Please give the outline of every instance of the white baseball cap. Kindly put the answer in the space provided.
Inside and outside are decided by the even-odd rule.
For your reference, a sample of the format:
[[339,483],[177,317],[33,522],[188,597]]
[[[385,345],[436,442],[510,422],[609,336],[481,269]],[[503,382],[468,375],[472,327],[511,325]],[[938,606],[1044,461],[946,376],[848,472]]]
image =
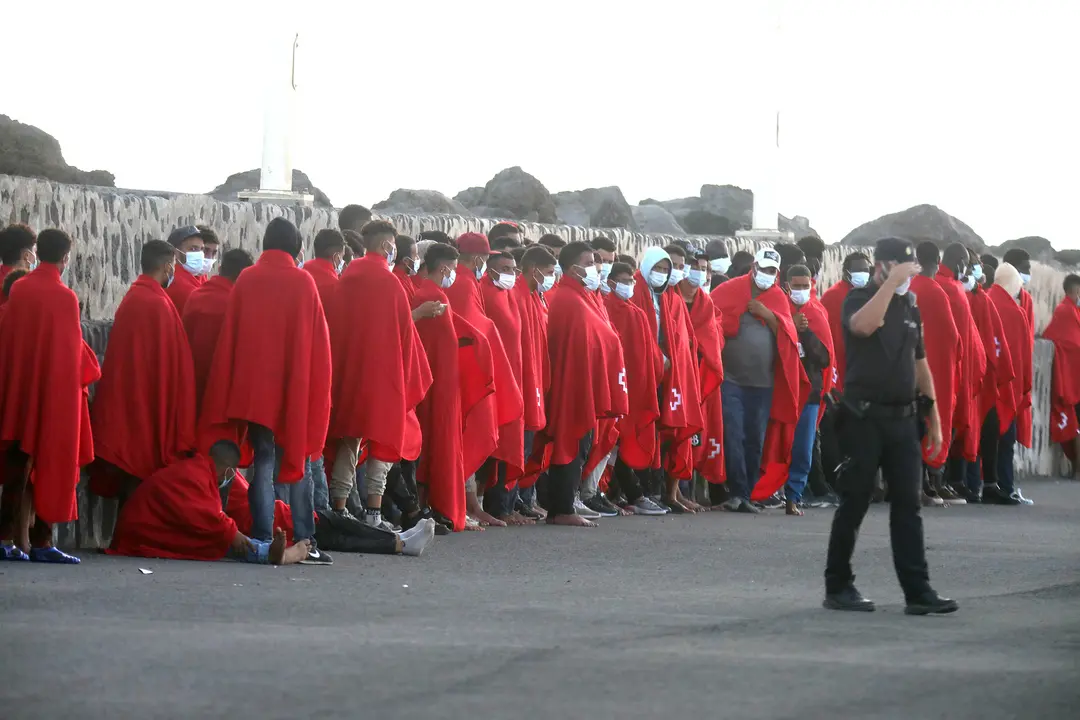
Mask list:
[[780,255],[774,248],[763,248],[756,253],[754,260],[756,265],[760,268],[774,268],[778,270],[780,267]]

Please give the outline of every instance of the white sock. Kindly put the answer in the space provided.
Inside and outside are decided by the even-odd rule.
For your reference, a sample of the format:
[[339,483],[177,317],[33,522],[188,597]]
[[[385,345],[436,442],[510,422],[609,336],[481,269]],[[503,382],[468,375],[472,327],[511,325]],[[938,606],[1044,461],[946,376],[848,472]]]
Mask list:
[[380,525],[382,520],[380,510],[373,510],[369,509],[365,511],[365,521],[370,526],[376,527]]
[[429,518],[420,522],[414,530],[420,530],[413,534],[407,539],[403,539],[403,554],[416,557],[419,557],[433,540],[435,535],[435,521]]
[[410,529],[397,534],[398,536],[403,542],[407,540],[417,533],[423,530],[425,523],[423,519]]

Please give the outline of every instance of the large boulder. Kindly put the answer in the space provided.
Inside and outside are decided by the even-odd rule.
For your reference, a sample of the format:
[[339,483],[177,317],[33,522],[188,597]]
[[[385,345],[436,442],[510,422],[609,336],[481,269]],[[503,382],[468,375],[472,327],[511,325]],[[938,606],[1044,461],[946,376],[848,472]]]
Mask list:
[[5,115],[0,115],[0,174],[42,178],[55,182],[110,187],[115,187],[115,179],[112,173],[102,170],[84,171],[69,165],[64,159],[59,143],[53,136],[34,126],[18,122]]
[[[211,197],[223,201],[237,201],[239,193],[259,189],[261,170],[257,169],[236,173],[228,177],[224,183],[218,186],[208,193]],[[327,195],[313,184],[308,176],[300,170],[294,169],[292,186],[294,191],[308,193],[314,195],[314,206],[332,208],[333,206]]]
[[959,242],[981,253],[987,248],[982,238],[963,222],[932,205],[919,205],[903,211],[886,215],[857,227],[840,241],[841,245],[860,247],[873,246],[879,239],[890,236],[905,238],[917,243],[930,240],[943,249],[953,243]]
[[1054,248],[1049,240],[1040,236],[1026,236],[1026,237],[1009,240],[993,248],[994,253],[999,256],[1003,256],[1009,249],[1019,248],[1027,251],[1031,258],[1041,260],[1048,260],[1052,258],[1055,252]]
[[501,171],[486,184],[478,201],[472,189],[460,193],[455,199],[462,203],[462,196],[473,202],[463,203],[472,213],[481,217],[516,219],[551,224],[558,223],[556,208],[551,194],[538,179],[516,166]]
[[440,192],[432,190],[398,189],[391,193],[387,199],[374,205],[372,209],[381,214],[445,214],[465,216],[473,215],[464,205],[457,201],[449,198]]
[[778,229],[782,231],[789,231],[793,233],[796,241],[806,236],[820,237],[816,230],[811,227],[808,218],[798,215],[790,219],[781,214],[778,217]]
[[687,233],[731,236],[739,229],[748,229],[752,226],[753,202],[753,195],[752,191],[730,185],[714,185],[706,184],[701,187],[700,196],[664,201],[648,199],[642,201],[641,206],[658,205],[667,209]]
[[1080,266],[1080,249],[1067,249],[1055,253],[1053,257],[1054,260],[1062,265],[1071,267]]
[[472,187],[458,193],[452,199],[467,208],[477,207],[483,204],[485,187]]
[[658,204],[643,204],[631,208],[635,222],[642,232],[653,234],[676,235],[685,235],[685,231],[672,214],[664,207]]
[[618,187],[606,187],[556,193],[553,197],[559,222],[568,225],[599,228],[624,228],[634,230],[638,229],[631,207]]

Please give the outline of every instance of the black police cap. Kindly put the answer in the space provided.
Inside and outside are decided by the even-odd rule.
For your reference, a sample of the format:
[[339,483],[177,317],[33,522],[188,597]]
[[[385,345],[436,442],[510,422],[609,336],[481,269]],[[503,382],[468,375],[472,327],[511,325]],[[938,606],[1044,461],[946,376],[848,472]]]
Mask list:
[[903,263],[916,261],[916,257],[913,243],[907,239],[892,237],[887,237],[877,241],[875,246],[874,257],[875,262],[894,262]]

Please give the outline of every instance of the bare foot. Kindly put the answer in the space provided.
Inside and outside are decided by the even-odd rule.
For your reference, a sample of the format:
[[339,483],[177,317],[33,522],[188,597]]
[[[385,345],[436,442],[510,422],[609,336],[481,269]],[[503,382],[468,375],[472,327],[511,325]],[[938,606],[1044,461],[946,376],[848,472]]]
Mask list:
[[467,515],[465,524],[464,531],[475,532],[482,532],[486,529],[481,526],[479,522],[472,517]]
[[546,519],[548,515],[547,511],[543,508],[538,505],[534,504],[531,508],[535,513],[539,515],[542,520]]
[[786,505],[786,514],[790,516],[804,516],[804,512],[796,503],[789,501]]
[[276,529],[269,551],[269,562],[274,565],[282,565],[295,564],[307,557],[311,543],[306,539],[290,547],[287,547],[287,538],[284,530]]
[[550,516],[546,519],[547,524],[577,527],[596,528],[597,524],[576,514],[568,514],[564,515]]
[[489,514],[481,509],[479,509],[473,514],[482,526],[501,527],[506,527],[507,523]]
[[512,512],[512,513],[501,518],[507,525],[514,526],[531,525],[536,522],[532,519],[524,516],[516,512]]

